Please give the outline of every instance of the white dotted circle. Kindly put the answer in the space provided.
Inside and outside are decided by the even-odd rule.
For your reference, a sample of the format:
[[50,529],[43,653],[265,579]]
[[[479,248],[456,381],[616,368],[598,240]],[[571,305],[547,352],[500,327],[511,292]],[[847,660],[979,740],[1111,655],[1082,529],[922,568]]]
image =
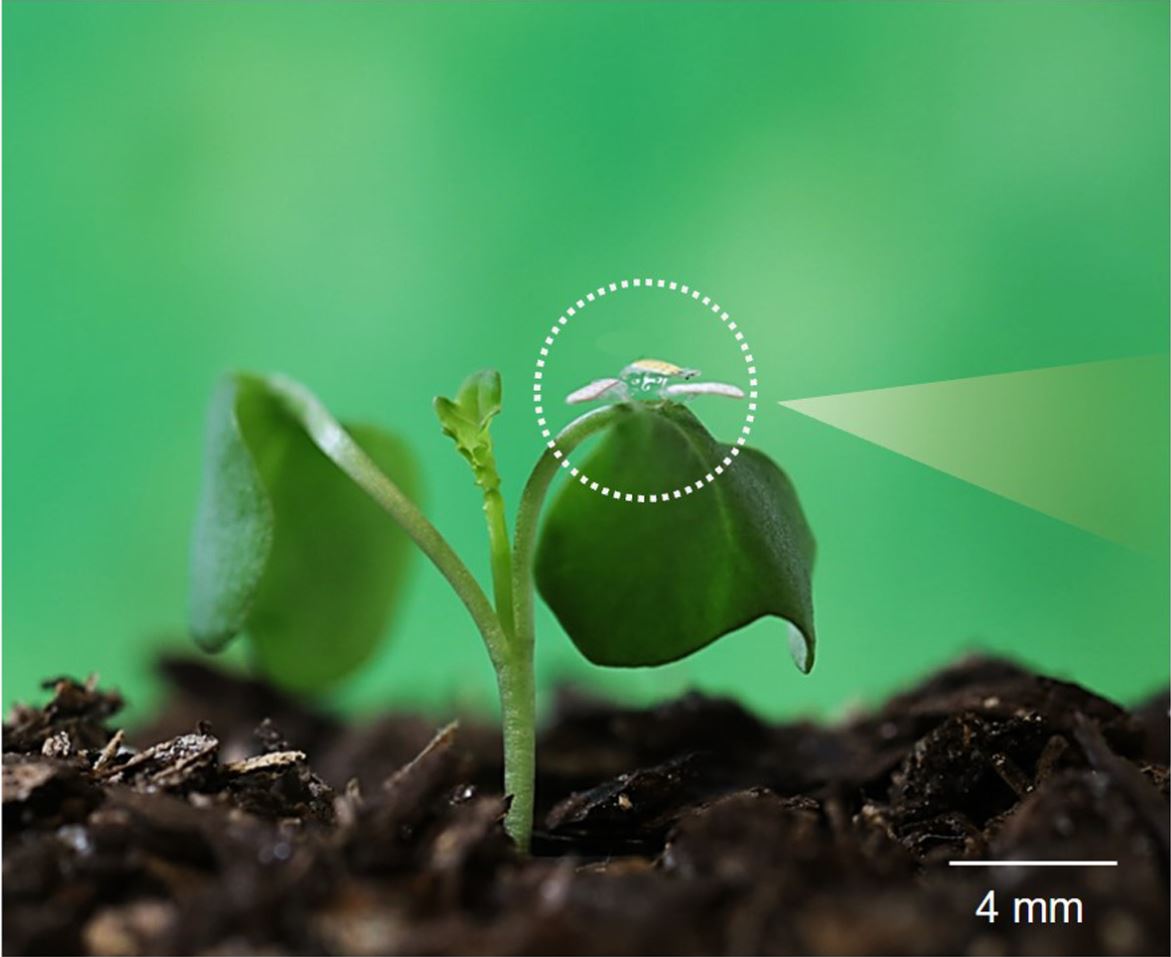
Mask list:
[[[534,373],[533,394],[534,409],[541,435],[562,467],[583,486],[606,497],[632,503],[663,503],[692,494],[712,483],[731,465],[750,434],[757,407],[758,381],[755,361],[744,335],[727,311],[698,290],[674,281],[641,277],[613,282],[588,293],[565,310],[551,327],[539,352]],[[748,407],[741,433],[728,455],[707,474],[679,488],[655,494],[635,493],[603,486],[572,464],[568,456],[558,449],[545,418],[542,382],[545,368],[550,352],[563,328],[586,307],[601,298],[631,288],[655,289],[678,293],[707,308],[717,317],[733,337],[746,365],[749,378]]]

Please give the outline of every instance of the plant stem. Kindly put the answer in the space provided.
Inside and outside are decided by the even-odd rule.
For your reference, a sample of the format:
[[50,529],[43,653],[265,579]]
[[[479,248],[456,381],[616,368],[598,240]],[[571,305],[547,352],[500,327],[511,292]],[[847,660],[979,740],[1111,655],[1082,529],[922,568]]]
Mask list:
[[497,674],[509,665],[509,638],[490,602],[474,576],[435,527],[366,454],[316,398],[293,380],[273,376],[269,381],[280,393],[289,410],[302,424],[315,445],[391,516],[394,520],[415,542],[448,581],[469,612],[482,636]]
[[514,648],[508,663],[496,672],[501,703],[504,763],[504,792],[512,797],[505,820],[505,827],[522,853],[528,854],[533,824],[535,761],[535,736],[536,720],[533,657],[531,645],[527,653]]
[[[532,470],[518,503],[513,552],[513,588],[515,612],[515,647],[531,651],[534,639],[533,592],[532,568],[539,518],[550,483],[564,461],[547,448]],[[577,418],[563,429],[555,439],[557,449],[565,456],[587,438],[610,425],[619,418],[632,412],[626,405],[610,405],[589,412]]]
[[[535,732],[534,643],[532,561],[539,516],[549,486],[561,463],[548,448],[536,464],[527,482],[518,507],[512,562],[512,597],[515,613],[509,657],[497,673],[502,709],[505,775],[505,791],[513,796],[506,820],[506,827],[522,852],[528,853],[533,821],[535,756]],[[589,436],[606,427],[628,410],[621,406],[611,406],[592,411],[575,420],[558,435],[556,443],[562,453],[567,454]]]
[[523,854],[528,852],[532,832],[535,747],[535,692],[531,641],[522,648],[514,641],[511,555],[503,499],[496,488],[484,493],[484,509],[487,520],[497,611],[493,610],[477,581],[440,533],[321,406],[301,409],[301,418],[315,444],[398,523],[434,563],[464,603],[483,636],[496,674],[501,703],[504,753],[504,791],[513,796],[504,825]]
[[512,557],[503,498],[498,489],[485,490],[483,507],[487,523],[489,543],[491,571],[493,582],[496,613],[503,630],[511,642],[515,632],[513,592]]
[[[547,448],[531,472],[519,504],[514,544],[510,554],[503,499],[496,488],[484,494],[496,604],[495,611],[478,582],[437,529],[352,439],[318,400],[293,381],[273,376],[269,383],[280,391],[290,412],[302,423],[313,442],[405,530],[449,582],[473,618],[482,635],[496,674],[502,709],[505,792],[513,797],[504,825],[522,853],[528,853],[532,830],[535,764],[535,707],[532,561],[540,512],[549,486],[562,461]],[[564,456],[589,437],[630,411],[618,404],[594,410],[573,421],[558,436],[555,443]]]

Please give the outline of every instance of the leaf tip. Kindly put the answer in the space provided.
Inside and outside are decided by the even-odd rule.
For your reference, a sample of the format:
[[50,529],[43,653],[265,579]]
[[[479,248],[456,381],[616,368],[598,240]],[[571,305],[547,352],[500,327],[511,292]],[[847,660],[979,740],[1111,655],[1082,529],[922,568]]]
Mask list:
[[807,638],[804,632],[791,622],[787,622],[789,651],[796,666],[803,674],[808,674],[812,669],[814,661],[814,645],[811,639]]
[[230,631],[214,630],[203,630],[193,625],[189,630],[191,638],[200,650],[206,653],[217,653],[223,650],[238,633],[235,629]]

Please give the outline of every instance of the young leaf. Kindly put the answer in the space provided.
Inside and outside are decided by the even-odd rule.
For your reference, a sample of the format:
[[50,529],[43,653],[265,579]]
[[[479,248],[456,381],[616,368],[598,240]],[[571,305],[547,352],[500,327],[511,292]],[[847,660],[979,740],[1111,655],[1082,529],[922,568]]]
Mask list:
[[508,535],[503,498],[500,492],[500,478],[495,461],[490,431],[491,421],[502,409],[502,379],[496,370],[481,370],[468,377],[461,386],[454,401],[444,397],[435,397],[434,408],[444,433],[454,441],[459,452],[472,467],[475,482],[482,489],[488,532],[496,611],[505,633],[511,635],[514,630],[511,560],[511,545]]
[[502,405],[502,388],[500,374],[495,370],[481,370],[468,377],[460,387],[454,401],[444,397],[435,397],[434,408],[444,433],[454,441],[459,452],[471,465],[476,482],[486,493],[498,489],[500,481],[495,462],[490,433],[491,420],[500,412]]
[[[742,446],[731,467],[694,494],[653,504],[617,502],[572,482],[564,485],[548,511],[535,561],[536,586],[580,651],[597,665],[650,666],[681,658],[760,617],[773,614],[788,622],[790,651],[802,672],[812,668],[815,644],[810,580],[815,544],[788,477],[764,454]],[[718,443],[691,412],[674,402],[658,406],[636,405],[602,435],[582,470],[614,487],[658,495],[714,471],[733,447]]]
[[[289,380],[238,374],[225,377],[218,386],[209,411],[203,484],[194,534],[191,571],[191,632],[207,650],[218,650],[243,631],[250,638],[257,661],[269,677],[293,691],[316,691],[341,679],[368,657],[385,631],[412,547],[407,537],[349,477],[322,452],[307,432],[310,416],[321,412],[320,403]],[[409,495],[417,484],[414,461],[400,441],[373,426],[346,426],[346,431],[368,456]]]

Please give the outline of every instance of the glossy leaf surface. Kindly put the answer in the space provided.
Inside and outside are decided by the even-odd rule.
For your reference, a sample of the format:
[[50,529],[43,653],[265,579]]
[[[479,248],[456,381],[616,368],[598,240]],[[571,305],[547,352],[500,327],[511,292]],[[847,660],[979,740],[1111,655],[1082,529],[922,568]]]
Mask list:
[[[594,663],[617,666],[652,666],[681,658],[764,615],[785,619],[792,657],[803,672],[812,668],[815,642],[811,590],[814,543],[794,489],[784,472],[762,453],[744,446],[716,481],[680,499],[641,504],[615,501],[572,481],[564,484],[549,509],[536,556],[536,586],[581,652]],[[636,404],[600,437],[597,446],[580,465],[583,471],[614,488],[647,494],[670,492],[714,471],[733,447],[718,443],[691,412],[674,402],[653,406]]]

